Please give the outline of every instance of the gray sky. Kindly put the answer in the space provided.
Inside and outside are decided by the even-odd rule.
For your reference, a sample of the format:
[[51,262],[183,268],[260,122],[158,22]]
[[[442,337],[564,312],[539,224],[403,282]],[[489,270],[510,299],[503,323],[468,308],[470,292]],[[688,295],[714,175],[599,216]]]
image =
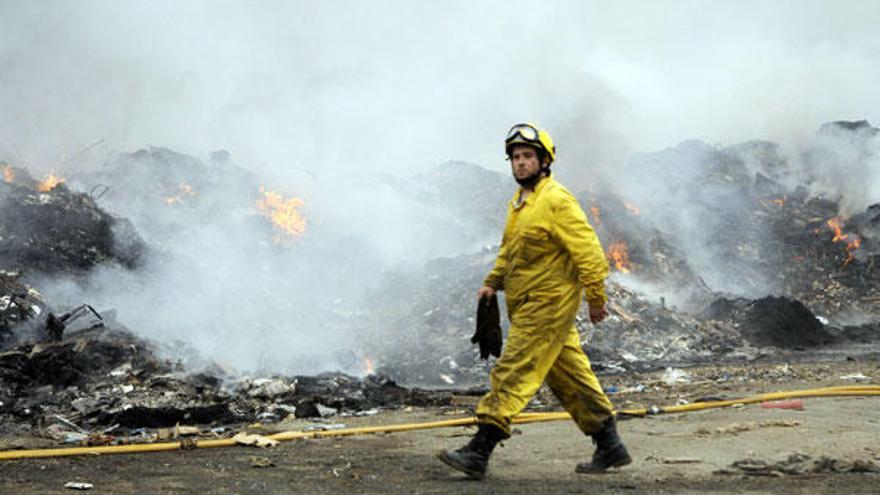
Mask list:
[[449,157],[472,161],[496,170],[505,169],[500,138],[511,123],[531,119],[550,129],[558,141],[562,177],[585,182],[595,167],[615,167],[633,152],[663,148],[693,137],[724,144],[761,137],[794,144],[828,120],[865,118],[880,124],[880,3],[828,1],[724,2],[492,2],[68,1],[0,1],[0,157],[36,168],[49,168],[94,141],[106,139],[92,154],[100,156],[153,144],[202,155],[215,148],[228,148],[239,161],[280,180],[294,167],[322,171],[376,170],[399,174],[426,169]]

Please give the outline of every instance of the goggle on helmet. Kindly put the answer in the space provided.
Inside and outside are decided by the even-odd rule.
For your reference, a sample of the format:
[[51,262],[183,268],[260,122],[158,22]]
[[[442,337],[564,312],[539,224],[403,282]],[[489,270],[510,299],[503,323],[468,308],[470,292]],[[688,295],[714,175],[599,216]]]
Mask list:
[[511,127],[505,140],[505,150],[508,155],[511,146],[517,144],[523,144],[535,147],[544,150],[548,157],[549,164],[552,164],[555,159],[555,146],[550,135],[533,124],[529,123],[520,123]]

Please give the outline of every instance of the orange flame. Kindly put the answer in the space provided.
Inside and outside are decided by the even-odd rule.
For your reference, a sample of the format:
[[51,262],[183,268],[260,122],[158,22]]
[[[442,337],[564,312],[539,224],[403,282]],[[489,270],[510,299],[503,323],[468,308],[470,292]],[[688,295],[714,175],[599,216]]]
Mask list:
[[628,211],[634,215],[640,215],[640,208],[632,203],[626,202],[624,202],[624,206]]
[[50,172],[43,181],[36,186],[36,191],[44,193],[51,191],[57,186],[65,181],[64,177],[56,176],[51,172]]
[[779,198],[767,199],[761,199],[759,200],[762,205],[766,207],[774,206],[781,207],[785,206],[785,200],[784,196]]
[[365,355],[363,359],[363,370],[365,375],[370,375],[374,374],[375,370],[373,359],[369,355]]
[[177,194],[173,196],[169,196],[165,198],[166,205],[170,205],[178,203],[182,203],[186,198],[191,197],[197,195],[191,185],[186,184],[182,184],[178,189]]
[[15,173],[11,166],[7,165],[3,165],[2,170],[4,182],[8,183],[12,183],[15,178]]
[[630,260],[629,260],[627,243],[624,241],[617,241],[610,245],[606,255],[610,264],[611,264],[619,271],[623,273],[629,273],[632,268]]
[[598,206],[591,206],[590,208],[590,212],[591,216],[593,219],[595,224],[598,226],[602,224],[601,217],[601,212]]
[[842,266],[846,266],[850,263],[855,260],[855,252],[860,248],[861,240],[856,234],[844,233],[842,232],[843,222],[840,217],[833,217],[825,222],[834,233],[834,236],[831,242],[845,242],[846,244],[845,251],[846,249],[847,256]]
[[[305,232],[307,225],[306,221],[299,211],[304,204],[304,200],[297,198],[291,198],[285,199],[281,194],[267,190],[261,185],[260,190],[264,197],[257,201],[257,206],[260,211],[265,217],[270,219],[274,227],[283,235],[291,237],[299,237]],[[282,238],[276,237],[276,242],[280,242]]]

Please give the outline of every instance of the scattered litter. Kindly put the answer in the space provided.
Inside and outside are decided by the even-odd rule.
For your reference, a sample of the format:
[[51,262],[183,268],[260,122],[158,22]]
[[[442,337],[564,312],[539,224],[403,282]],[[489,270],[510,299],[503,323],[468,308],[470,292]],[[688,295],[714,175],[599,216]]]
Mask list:
[[702,459],[694,457],[659,457],[656,453],[652,452],[647,456],[645,457],[645,461],[651,461],[663,464],[684,464],[701,463],[704,461]]
[[846,375],[840,377],[841,380],[853,380],[857,381],[866,380],[870,378],[862,373],[855,373]]
[[67,482],[64,486],[65,488],[77,490],[89,490],[94,488],[94,484],[83,482]]
[[647,389],[645,385],[641,384],[634,385],[636,386],[624,387],[617,392],[621,394],[630,393],[636,393],[643,392]]
[[690,383],[691,379],[688,373],[683,370],[675,368],[667,367],[664,373],[661,378],[663,382],[670,386],[677,384],[686,383]]
[[275,463],[270,459],[266,457],[256,456],[252,456],[250,459],[250,463],[251,467],[258,468],[266,468],[275,466]]
[[61,439],[64,443],[71,444],[80,444],[84,443],[88,439],[89,435],[77,432],[67,432]]
[[347,425],[340,423],[333,424],[314,424],[304,427],[302,431],[306,432],[317,431],[325,431],[345,429]]
[[112,377],[119,377],[128,375],[132,370],[132,365],[129,361],[116,368],[112,370],[107,374]]
[[325,406],[319,403],[316,405],[318,413],[322,417],[327,417],[335,415],[338,413],[338,409],[330,407]]
[[700,458],[684,457],[674,457],[670,458],[664,458],[660,460],[661,463],[666,464],[682,464],[701,463],[704,461]]
[[793,427],[800,426],[801,422],[793,420],[772,420],[767,421],[740,423],[734,423],[726,427],[711,429],[704,427],[699,428],[693,432],[698,436],[721,435],[730,434],[735,435],[742,432],[749,431],[760,428],[775,427]]
[[68,427],[77,431],[81,433],[86,433],[88,432],[74,423],[59,415],[52,415],[52,418]]
[[773,401],[765,402],[761,403],[761,407],[765,409],[779,409],[800,410],[804,410],[804,401],[800,399],[793,399],[789,400],[777,401]]
[[733,474],[742,473],[747,475],[768,476],[798,475],[832,473],[880,473],[880,467],[872,461],[862,459],[853,461],[825,456],[811,462],[812,458],[806,454],[796,453],[789,455],[781,460],[774,462],[756,459],[747,459],[736,461],[726,469],[717,470],[712,474]]
[[87,446],[93,447],[94,446],[105,446],[110,445],[114,442],[115,438],[113,436],[98,432],[96,432],[88,435],[88,436],[83,443]]
[[255,446],[260,448],[273,447],[279,444],[279,441],[257,434],[249,434],[245,432],[240,432],[231,438],[237,443],[243,445]]
[[182,426],[178,424],[171,428],[159,428],[157,432],[158,438],[159,440],[176,439],[185,436],[199,435],[201,432],[200,428],[193,426]]
[[294,390],[294,385],[286,383],[284,380],[278,379],[272,379],[262,378],[254,380],[250,383],[251,388],[247,392],[250,397],[256,398],[271,399],[281,395],[285,394]]

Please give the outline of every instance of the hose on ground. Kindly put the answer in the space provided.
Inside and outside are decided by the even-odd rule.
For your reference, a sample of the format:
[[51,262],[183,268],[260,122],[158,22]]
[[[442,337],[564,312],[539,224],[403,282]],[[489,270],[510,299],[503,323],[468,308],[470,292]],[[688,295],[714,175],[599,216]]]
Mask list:
[[[842,386],[761,394],[735,399],[706,402],[701,402],[657,408],[628,409],[617,411],[619,417],[643,417],[651,415],[679,413],[726,407],[741,404],[749,404],[786,399],[816,397],[839,397],[880,396],[880,385],[860,385],[856,386]],[[119,454],[227,447],[237,445],[237,441],[231,438],[226,439],[168,442],[145,444],[24,450],[12,450],[0,452],[0,461],[36,458],[63,457],[85,455]],[[395,432],[474,425],[478,421],[473,417],[427,422],[350,428],[320,431],[290,431],[267,435],[270,439],[283,442],[294,440]],[[519,424],[565,420],[572,418],[567,412],[525,412],[516,417],[512,422]]]

